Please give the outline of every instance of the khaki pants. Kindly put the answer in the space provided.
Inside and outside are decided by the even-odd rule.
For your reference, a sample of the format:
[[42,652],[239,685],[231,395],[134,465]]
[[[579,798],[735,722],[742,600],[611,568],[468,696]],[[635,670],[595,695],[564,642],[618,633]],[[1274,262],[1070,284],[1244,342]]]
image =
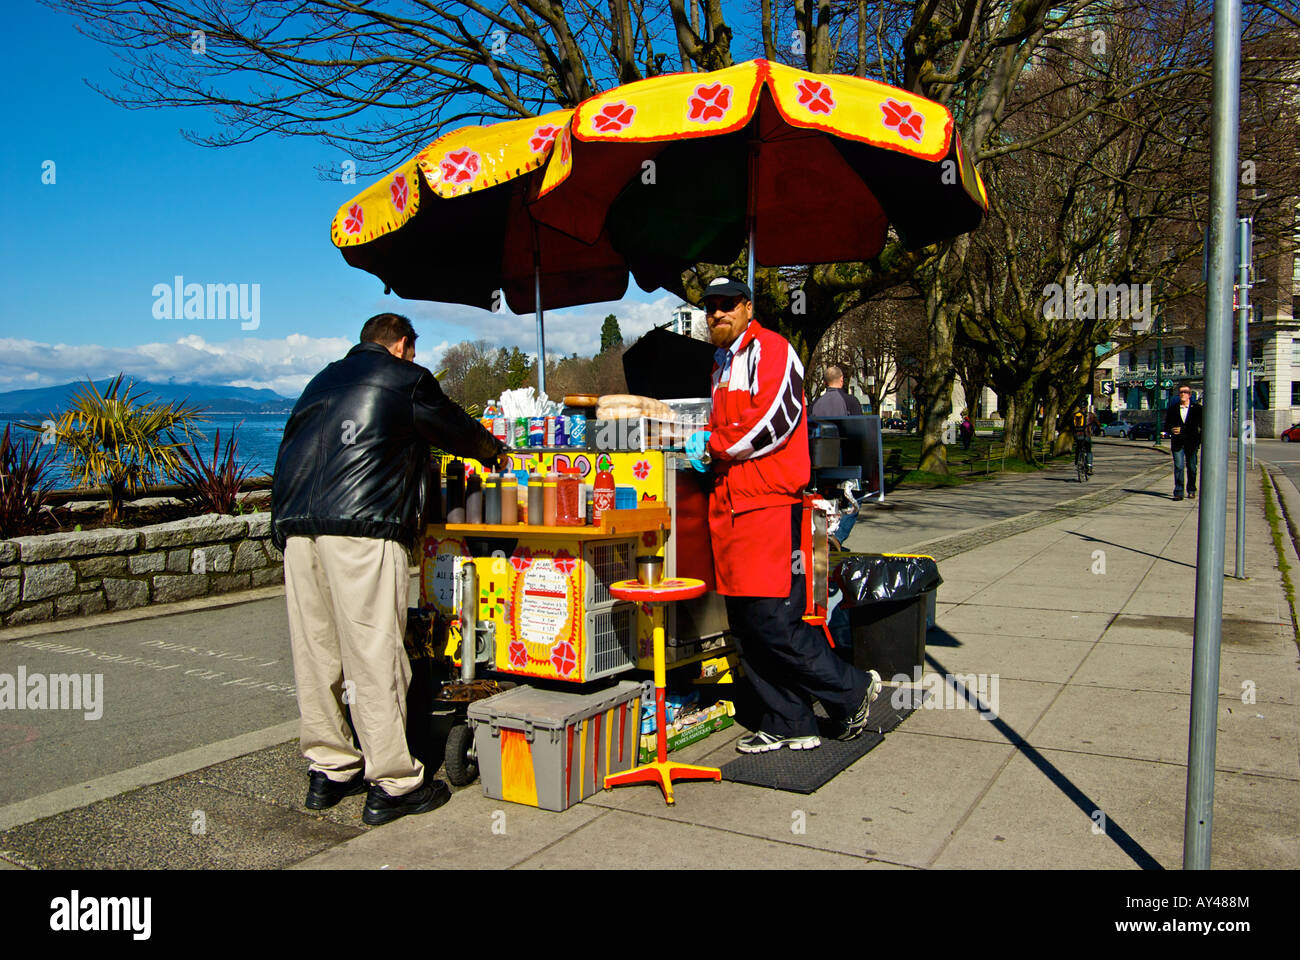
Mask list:
[[[395,797],[419,788],[424,780],[424,766],[410,755],[406,740],[407,692],[412,674],[403,643],[408,599],[408,553],[400,543],[390,540],[338,536],[288,537],[283,559],[292,652],[301,718],[301,747],[312,768],[338,781],[350,779],[364,765],[364,778]],[[347,702],[362,750],[355,749],[344,715],[343,704]]]

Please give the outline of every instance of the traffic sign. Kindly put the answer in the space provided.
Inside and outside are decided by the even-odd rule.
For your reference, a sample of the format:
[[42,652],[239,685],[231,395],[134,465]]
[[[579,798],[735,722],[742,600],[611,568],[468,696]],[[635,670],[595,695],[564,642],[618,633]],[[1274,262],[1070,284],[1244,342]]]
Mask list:
[[1171,379],[1167,379],[1162,382],[1161,386],[1166,389],[1172,388],[1174,385],[1174,381]]
[[1156,382],[1153,378],[1149,378],[1144,381],[1144,387],[1148,389],[1152,389],[1156,386]]

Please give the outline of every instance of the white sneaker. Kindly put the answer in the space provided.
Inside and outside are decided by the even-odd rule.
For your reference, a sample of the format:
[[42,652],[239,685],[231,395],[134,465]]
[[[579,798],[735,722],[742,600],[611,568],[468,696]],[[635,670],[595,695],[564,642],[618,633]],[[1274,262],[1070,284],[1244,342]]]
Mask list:
[[737,748],[740,752],[749,754],[765,752],[787,747],[792,750],[803,750],[816,748],[821,745],[820,736],[814,735],[782,738],[760,731],[742,738],[737,744]]

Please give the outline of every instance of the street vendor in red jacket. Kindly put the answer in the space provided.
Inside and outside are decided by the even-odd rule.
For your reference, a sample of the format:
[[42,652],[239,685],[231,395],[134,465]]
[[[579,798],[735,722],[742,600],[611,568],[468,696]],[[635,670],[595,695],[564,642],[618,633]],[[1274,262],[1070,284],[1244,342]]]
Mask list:
[[751,290],[745,283],[721,276],[705,287],[702,303],[716,353],[712,374],[712,412],[707,446],[715,479],[708,506],[717,589],[725,598],[731,631],[737,639],[744,671],[763,708],[759,729],[737,743],[743,753],[819,747],[821,741],[812,701],[820,701],[834,725],[832,736],[849,741],[865,732],[869,705],[880,692],[880,676],[864,673],[835,655],[825,635],[804,621],[806,561],[801,552],[802,493],[811,478],[802,364],[788,340],[754,320]]

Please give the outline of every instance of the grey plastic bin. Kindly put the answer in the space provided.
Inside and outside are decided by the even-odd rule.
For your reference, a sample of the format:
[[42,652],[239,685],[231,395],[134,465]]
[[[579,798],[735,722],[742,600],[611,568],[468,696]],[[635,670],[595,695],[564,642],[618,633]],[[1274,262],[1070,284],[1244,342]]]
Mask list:
[[474,733],[475,750],[485,794],[490,797],[560,812],[603,789],[604,776],[630,769],[636,763],[640,724],[641,683],[622,681],[613,686],[591,693],[568,693],[521,686],[469,705],[467,716]]

